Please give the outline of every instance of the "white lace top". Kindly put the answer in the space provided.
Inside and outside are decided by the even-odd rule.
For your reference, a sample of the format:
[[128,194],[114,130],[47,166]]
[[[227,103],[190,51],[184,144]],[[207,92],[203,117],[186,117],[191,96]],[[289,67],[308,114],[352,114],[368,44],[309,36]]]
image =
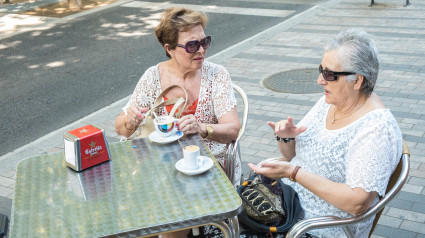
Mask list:
[[[325,97],[322,97],[300,122],[298,126],[304,125],[308,130],[298,136],[296,142],[296,155],[290,163],[299,166],[306,170],[324,177],[335,182],[348,184],[351,188],[360,187],[368,192],[375,191],[380,195],[384,195],[390,176],[399,162],[402,151],[402,139],[401,132],[395,119],[389,109],[379,109],[370,112],[346,127],[336,130],[326,130],[326,117],[331,105],[325,102]],[[302,206],[305,212],[305,219],[321,216],[332,215],[344,218],[353,216],[348,213],[342,211],[318,197],[302,186],[287,179],[282,180],[290,185],[298,192]],[[308,233],[320,237],[346,237],[342,228],[329,228],[325,229],[317,229]],[[374,216],[365,222],[350,227],[356,237],[368,237]],[[374,203],[378,202],[376,198]]]
[[[201,84],[195,116],[199,122],[210,124],[217,124],[220,117],[224,115],[236,106],[236,100],[231,82],[231,77],[227,70],[222,66],[210,62],[204,61],[202,68]],[[161,87],[159,70],[158,65],[148,68],[139,81],[129,101],[122,111],[126,111],[129,105],[137,105],[143,107],[152,107],[156,99],[162,91]],[[224,167],[224,156],[226,148],[226,144],[222,144],[214,141],[205,140],[206,144],[219,163]],[[240,181],[241,175],[241,171],[240,158],[235,163],[235,182]],[[168,115],[168,112],[163,108],[158,110],[160,115]]]

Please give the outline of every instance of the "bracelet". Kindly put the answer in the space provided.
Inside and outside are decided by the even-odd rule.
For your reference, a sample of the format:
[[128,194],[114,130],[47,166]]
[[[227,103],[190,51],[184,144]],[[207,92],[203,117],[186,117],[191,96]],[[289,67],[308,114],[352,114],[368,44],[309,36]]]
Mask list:
[[127,129],[129,131],[135,131],[135,129],[128,128],[127,126],[126,115],[124,118],[124,125],[125,129]]
[[276,140],[284,143],[287,143],[293,140],[295,140],[295,138],[282,138],[277,135],[274,136],[276,136]]
[[292,174],[289,178],[291,181],[296,182],[296,176],[298,172],[298,171],[301,167],[300,166],[296,166],[292,173]]

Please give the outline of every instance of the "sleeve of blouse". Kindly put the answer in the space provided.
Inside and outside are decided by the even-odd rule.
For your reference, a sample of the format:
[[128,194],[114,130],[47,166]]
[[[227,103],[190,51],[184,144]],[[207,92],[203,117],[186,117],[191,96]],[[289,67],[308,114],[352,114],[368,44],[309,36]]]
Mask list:
[[155,75],[155,66],[154,66],[147,69],[138,82],[131,96],[129,102],[128,100],[127,104],[121,109],[126,113],[127,108],[128,109],[130,105],[136,105],[142,107],[148,107],[150,108],[153,104],[155,99],[154,97],[156,88],[155,83],[156,82]]
[[231,84],[231,79],[230,75],[226,69],[222,66],[217,67],[218,71],[214,75],[212,96],[214,109],[217,118],[219,118],[235,107],[236,103],[236,99],[234,93],[233,88]]
[[360,187],[364,189],[368,192],[375,191],[381,196],[385,195],[385,191],[390,177],[398,163],[401,155],[401,135],[397,123],[390,120],[385,120],[385,118],[376,118],[360,128],[356,136],[353,140],[348,150],[346,163],[347,179],[346,183],[351,187]]

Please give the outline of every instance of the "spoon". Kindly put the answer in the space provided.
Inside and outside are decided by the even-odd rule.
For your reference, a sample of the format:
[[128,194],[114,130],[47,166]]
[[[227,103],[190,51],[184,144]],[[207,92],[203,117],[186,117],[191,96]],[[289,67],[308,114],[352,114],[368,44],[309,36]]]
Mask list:
[[179,141],[181,140],[178,140],[179,143],[182,148],[183,150],[184,148],[183,144]]
[[152,112],[154,116],[158,123],[159,121],[160,123],[160,120],[154,110],[153,112]]

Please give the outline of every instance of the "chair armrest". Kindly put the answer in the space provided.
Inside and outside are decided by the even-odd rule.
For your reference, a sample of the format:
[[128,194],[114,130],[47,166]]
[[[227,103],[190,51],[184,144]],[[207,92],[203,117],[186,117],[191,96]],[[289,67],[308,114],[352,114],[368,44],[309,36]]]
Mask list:
[[236,141],[232,141],[232,142],[227,144],[227,147],[225,155],[225,172],[231,182],[233,183],[234,175],[235,171],[234,170],[235,166],[234,165],[238,150],[238,144],[237,139]]
[[376,214],[384,208],[386,204],[394,198],[396,194],[400,191],[407,179],[410,165],[409,156],[407,153],[402,155],[401,161],[402,165],[401,172],[399,178],[393,187],[388,191],[384,197],[380,199],[377,203],[369,208],[364,212],[356,216],[344,219],[333,216],[327,216],[308,219],[297,222],[290,230],[287,234],[286,238],[297,238],[310,230],[317,228],[322,228],[331,227],[342,226],[346,234],[350,237],[354,237],[351,231],[347,225],[348,225],[363,221],[368,218]]
[[[286,238],[296,238],[300,237],[304,234],[310,230],[317,228],[322,228],[336,226],[341,226],[346,225],[346,223],[347,219],[342,219],[338,217],[334,216],[322,216],[324,217],[319,217],[307,219],[297,222],[288,232],[286,236]],[[345,231],[349,238],[350,237],[354,237],[354,236],[348,227],[344,227]],[[352,222],[347,222],[350,223]]]

